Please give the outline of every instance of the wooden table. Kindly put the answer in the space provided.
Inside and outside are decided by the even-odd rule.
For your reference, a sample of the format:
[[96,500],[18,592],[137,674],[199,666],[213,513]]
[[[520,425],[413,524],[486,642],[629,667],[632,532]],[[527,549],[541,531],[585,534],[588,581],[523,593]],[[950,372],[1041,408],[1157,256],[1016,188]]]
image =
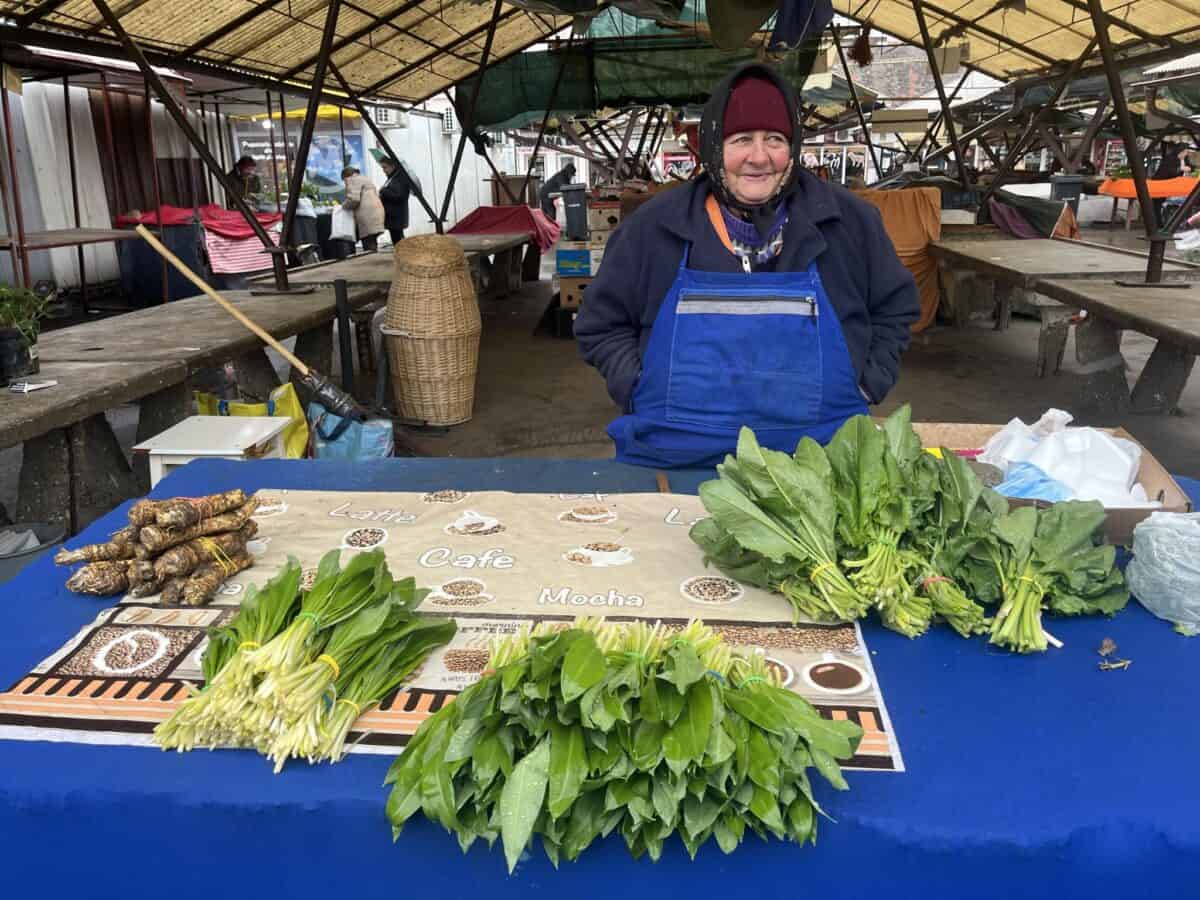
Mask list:
[[[0,448],[25,442],[16,513],[18,520],[64,522],[73,532],[120,502],[149,490],[149,471],[143,456],[131,470],[103,412],[132,401],[139,404],[137,441],[146,440],[191,415],[192,397],[189,378],[200,370],[234,361],[241,389],[265,398],[280,382],[259,340],[204,295],[42,334],[38,344],[42,371],[30,381],[57,380],[58,385],[28,394],[0,393]],[[296,355],[326,375],[332,367],[332,327],[336,309],[332,289],[318,289],[306,294],[252,296],[248,291],[223,294],[276,338],[296,337]],[[352,309],[371,304],[383,294],[377,287],[349,291]]]
[[[1072,318],[1077,310],[1039,292],[1035,286],[1042,280],[1080,279],[1137,280],[1144,279],[1148,257],[1135,251],[1061,239],[1048,240],[943,240],[930,245],[930,252],[939,263],[946,300],[953,323],[963,326],[979,303],[995,310],[995,328],[1002,331],[1009,326],[1013,308],[1022,308],[1040,317],[1041,325],[1036,373],[1040,376],[1059,370]],[[1165,280],[1200,280],[1200,266],[1183,263],[1164,264]]]
[[[1200,349],[1200,285],[1161,288],[1121,286],[1111,281],[1046,279],[1036,282],[1036,291],[1069,307],[1087,310],[1088,316],[1076,327],[1076,349],[1078,361],[1085,366],[1088,375],[1085,399],[1092,404],[1121,411],[1169,414],[1175,411]],[[1125,362],[1120,350],[1121,330],[1134,330],[1158,341],[1131,392],[1126,381]]]
[[[523,280],[537,280],[540,254],[529,232],[491,235],[461,234],[446,235],[457,240],[465,250],[480,296],[504,296],[519,289]],[[319,263],[289,270],[289,283],[296,285],[332,285],[335,280],[344,280],[350,285],[390,286],[393,279],[394,263],[391,252],[360,253],[341,260]],[[251,279],[257,284],[271,279],[269,275]]]

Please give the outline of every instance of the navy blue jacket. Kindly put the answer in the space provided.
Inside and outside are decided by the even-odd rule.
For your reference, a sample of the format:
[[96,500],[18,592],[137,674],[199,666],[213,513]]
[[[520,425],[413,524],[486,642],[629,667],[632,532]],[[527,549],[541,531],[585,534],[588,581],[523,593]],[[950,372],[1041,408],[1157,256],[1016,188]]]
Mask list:
[[[900,356],[910,342],[910,326],[920,317],[919,296],[913,277],[899,260],[876,208],[845,190],[803,172],[788,199],[789,217],[775,271],[805,271],[815,259],[825,288],[839,316],[860,386],[872,403],[881,402],[897,380]],[[704,206],[710,189],[704,176],[687,185],[674,188],[646,203],[620,225],[608,241],[600,271],[587,289],[585,301],[575,323],[575,333],[584,359],[599,370],[615,403],[627,413],[654,322],[678,269],[686,242],[691,242],[688,268],[707,271],[741,272],[741,264],[716,235]]]

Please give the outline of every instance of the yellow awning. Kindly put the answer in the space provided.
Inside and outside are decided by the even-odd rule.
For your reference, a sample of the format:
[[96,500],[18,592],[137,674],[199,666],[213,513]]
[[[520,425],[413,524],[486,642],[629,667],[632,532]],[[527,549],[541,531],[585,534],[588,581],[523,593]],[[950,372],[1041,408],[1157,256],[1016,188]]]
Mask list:
[[[339,107],[332,104],[321,104],[318,108],[317,114],[319,119],[339,119]],[[266,112],[247,115],[234,115],[229,118],[235,121],[263,121],[269,116]],[[303,120],[306,112],[306,106],[302,106],[286,111],[286,118]],[[345,119],[360,118],[357,111],[346,108],[341,111]],[[277,121],[280,117],[278,111],[275,111],[271,118]]]

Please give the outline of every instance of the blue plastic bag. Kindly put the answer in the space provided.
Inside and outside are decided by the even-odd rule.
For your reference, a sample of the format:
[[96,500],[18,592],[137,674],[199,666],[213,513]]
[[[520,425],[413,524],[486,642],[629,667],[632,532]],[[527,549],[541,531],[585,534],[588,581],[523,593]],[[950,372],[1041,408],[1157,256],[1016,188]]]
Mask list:
[[1071,499],[1074,493],[1064,484],[1050,477],[1039,467],[1027,462],[1019,462],[1011,465],[1003,482],[996,486],[995,490],[1004,496],[1017,498],[1058,502]]
[[360,461],[389,458],[394,455],[394,437],[392,421],[385,419],[370,419],[364,422],[349,420],[344,423],[342,418],[329,412],[317,403],[310,403],[307,410],[308,418],[312,424],[313,458]]

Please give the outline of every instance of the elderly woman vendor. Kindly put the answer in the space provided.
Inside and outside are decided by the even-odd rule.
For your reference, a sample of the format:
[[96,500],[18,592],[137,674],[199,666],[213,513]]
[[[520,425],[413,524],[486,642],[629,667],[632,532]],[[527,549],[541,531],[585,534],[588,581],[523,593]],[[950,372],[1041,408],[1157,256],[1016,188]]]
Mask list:
[[608,243],[600,272],[590,286],[574,327],[584,358],[604,375],[611,396],[624,413],[608,427],[619,461],[655,467],[709,466],[734,450],[740,426],[753,427],[763,445],[790,452],[804,435],[825,442],[846,419],[881,401],[892,387],[920,305],[914,280],[899,260],[875,208],[837,186],[824,183],[800,168],[801,134],[798,97],[784,79],[768,66],[750,63],[721,81],[705,108],[700,129],[700,152],[705,174],[646,203],[617,230]]

